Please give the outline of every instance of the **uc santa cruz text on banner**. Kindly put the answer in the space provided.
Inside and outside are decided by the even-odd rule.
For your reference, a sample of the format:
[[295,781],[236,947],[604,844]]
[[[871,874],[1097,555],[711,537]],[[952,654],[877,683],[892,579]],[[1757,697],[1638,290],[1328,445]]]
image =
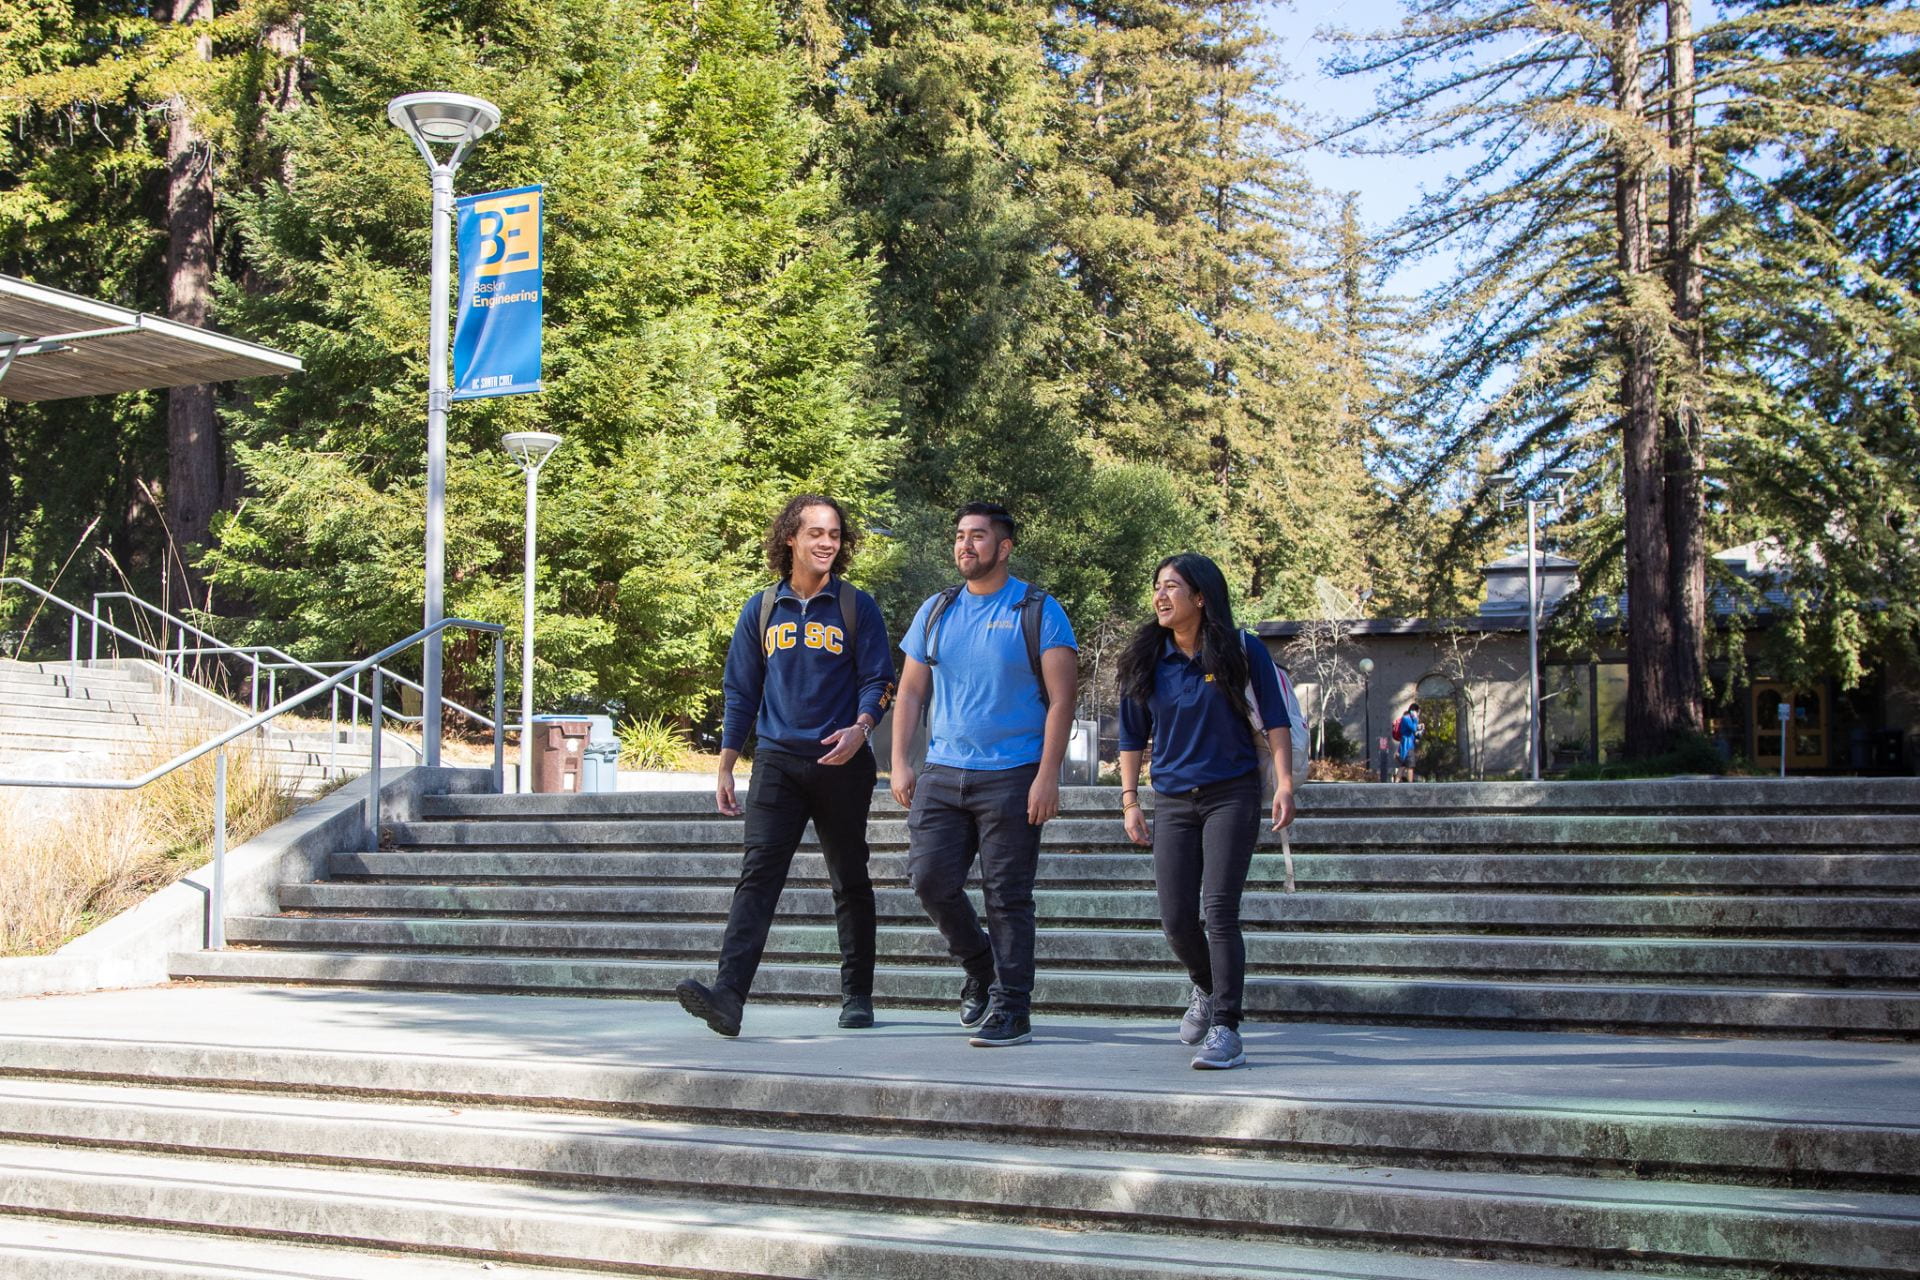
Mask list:
[[543,292],[542,185],[462,197],[456,201],[459,278],[459,305],[454,339],[452,400],[470,399],[541,391],[542,297]]

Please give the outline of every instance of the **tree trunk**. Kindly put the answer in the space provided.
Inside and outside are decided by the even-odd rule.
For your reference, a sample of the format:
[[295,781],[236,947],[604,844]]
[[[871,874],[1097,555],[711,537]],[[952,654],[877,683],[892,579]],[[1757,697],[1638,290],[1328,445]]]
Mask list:
[[1645,105],[1641,76],[1639,0],[1612,0],[1614,43],[1612,78],[1618,131],[1611,145],[1615,176],[1615,209],[1620,283],[1619,342],[1623,363],[1622,408],[1628,632],[1628,687],[1625,746],[1628,757],[1643,758],[1668,749],[1672,738],[1672,627],[1668,604],[1669,571],[1663,455],[1659,420],[1657,348],[1648,318],[1652,281],[1648,200],[1651,155],[1640,131]]
[[1670,379],[1671,406],[1665,418],[1667,483],[1666,529],[1670,559],[1669,611],[1673,630],[1673,696],[1676,731],[1702,733],[1705,727],[1706,598],[1703,499],[1700,478],[1704,362],[1702,326],[1703,286],[1697,246],[1698,166],[1695,109],[1695,65],[1691,0],[1667,0],[1670,166],[1668,180],[1668,278],[1679,362]]
[[[168,396],[168,479],[166,495],[166,520],[170,541],[167,576],[172,604],[203,606],[197,573],[188,568],[196,549],[206,541],[212,517],[224,497],[220,444],[211,383],[171,389]],[[214,199],[211,149],[191,119],[190,105],[179,94],[168,101],[167,271],[166,310],[170,320],[203,327],[210,319],[214,265]],[[212,0],[175,0],[171,18],[176,23],[202,22],[212,17]],[[197,45],[202,59],[211,57],[210,42],[203,38]]]

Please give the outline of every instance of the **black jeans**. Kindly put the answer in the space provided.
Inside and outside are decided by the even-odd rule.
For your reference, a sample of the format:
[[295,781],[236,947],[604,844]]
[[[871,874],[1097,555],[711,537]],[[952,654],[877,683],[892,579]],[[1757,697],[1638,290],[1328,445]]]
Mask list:
[[1235,1029],[1240,1025],[1245,973],[1245,949],[1240,920],[1240,904],[1262,817],[1262,778],[1258,771],[1176,794],[1156,794],[1153,822],[1153,852],[1156,884],[1163,928],[1174,952],[1196,986],[1213,996],[1213,1024]]
[[717,983],[746,998],[760,963],[777,903],[808,820],[813,820],[832,887],[841,957],[842,996],[871,996],[876,947],[875,898],[868,870],[867,820],[877,774],[873,753],[863,746],[851,760],[833,767],[788,752],[762,751],[756,755],[745,811],[745,850],[741,874],[732,901],[718,969]]
[[[990,993],[993,1004],[1013,1015],[1028,1015],[1034,978],[1035,924],[1034,888],[1042,828],[1027,821],[1028,795],[1038,771],[1038,764],[1003,770],[969,770],[929,764],[917,779],[909,820],[910,841],[909,880],[920,901],[969,975],[992,980]],[[989,927],[984,931],[964,887],[977,852]]]

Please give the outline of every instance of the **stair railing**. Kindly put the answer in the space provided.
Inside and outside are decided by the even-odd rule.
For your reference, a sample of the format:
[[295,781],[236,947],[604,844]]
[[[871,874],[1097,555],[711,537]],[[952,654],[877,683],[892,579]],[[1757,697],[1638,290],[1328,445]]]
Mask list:
[[[97,663],[102,602],[122,601],[153,618],[164,627],[168,626],[201,642],[198,646],[167,646],[164,651],[183,669],[188,656],[237,656],[251,663],[250,708],[257,711],[261,673],[267,673],[270,703],[277,700],[277,676],[281,670],[296,670],[320,679],[326,671],[351,665],[345,660],[308,663],[272,645],[242,646],[229,645],[211,633],[129,592],[96,593],[92,599],[90,655]],[[488,717],[449,699],[443,699],[443,705],[464,715],[485,729],[495,727]],[[356,684],[348,692],[356,732],[358,709],[369,701]],[[423,695],[425,686],[389,670],[382,677]],[[387,717],[403,723],[418,724],[424,718],[390,711]],[[72,647],[77,660],[78,617]],[[333,718],[337,729],[337,704]]]
[[150,656],[161,674],[163,690],[173,694],[189,693],[223,714],[239,716],[245,714],[230,702],[175,672],[165,658],[165,651],[142,638],[113,625],[111,621],[92,617],[78,606],[53,594],[31,582],[17,577],[0,577],[0,588],[17,587],[70,614],[70,680],[78,675],[81,668],[79,653],[79,635],[82,622],[89,622],[96,628],[94,641],[96,654],[98,630],[104,630]]
[[[216,750],[213,840],[213,881],[207,909],[206,950],[225,949],[225,864],[227,817],[227,745],[363,673],[371,673],[372,738],[368,790],[363,809],[369,848],[378,848],[381,759],[382,664],[450,628],[461,628],[494,636],[493,782],[496,793],[504,788],[504,628],[498,624],[448,617],[256,714],[241,723],[132,779],[36,778],[0,776],[0,786],[118,791],[136,791]],[[0,585],[20,585],[65,608],[78,608],[18,579],[0,579]],[[108,627],[123,638],[138,640]]]

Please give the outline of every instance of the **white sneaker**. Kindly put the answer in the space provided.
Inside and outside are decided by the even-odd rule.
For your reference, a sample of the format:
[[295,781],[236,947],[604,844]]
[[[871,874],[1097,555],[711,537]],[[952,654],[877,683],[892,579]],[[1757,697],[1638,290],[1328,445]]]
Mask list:
[[1189,1005],[1182,1019],[1178,1034],[1181,1042],[1190,1045],[1200,1043],[1205,1036],[1211,1023],[1212,997],[1196,985],[1192,989]]
[[1211,1070],[1229,1069],[1243,1066],[1246,1061],[1240,1036],[1236,1030],[1224,1026],[1214,1025],[1207,1030],[1203,1045],[1190,1064],[1194,1069]]

